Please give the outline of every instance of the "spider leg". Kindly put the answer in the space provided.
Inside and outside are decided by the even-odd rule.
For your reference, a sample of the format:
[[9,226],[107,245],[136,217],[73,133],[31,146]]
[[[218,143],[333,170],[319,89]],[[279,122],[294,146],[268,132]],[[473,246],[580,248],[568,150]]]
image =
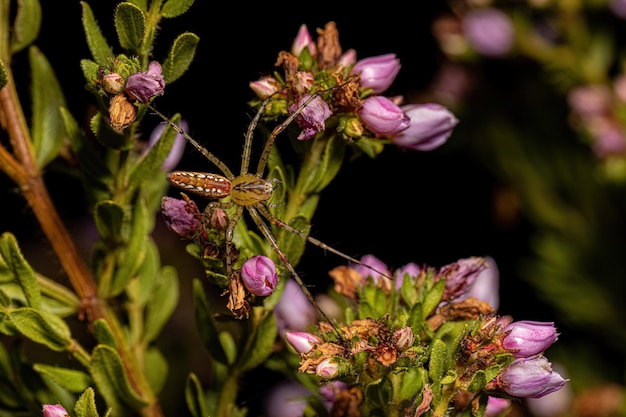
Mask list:
[[313,296],[291,264],[284,253],[280,248],[269,228],[257,210],[262,205],[260,205],[248,206],[248,211],[253,220],[263,235],[270,244],[281,262],[285,265],[302,290],[305,295],[318,311],[323,320],[331,324],[340,338],[343,338],[337,327],[334,320],[329,317],[318,305]]
[[298,107],[295,112],[288,117],[281,123],[272,130],[265,144],[258,163],[257,171],[257,175],[262,177],[273,145],[278,135],[284,131],[303,110],[307,105],[324,91],[313,94]]
[[393,280],[393,278],[381,271],[379,271],[375,268],[365,264],[359,260],[334,248],[315,238],[314,238],[282,221],[271,214],[269,210],[263,205],[260,204],[256,206],[258,210],[270,223],[285,229],[290,232],[296,234],[302,238],[305,239],[312,244],[326,251],[330,252],[355,264],[363,266],[389,280]]
[[212,153],[205,148],[198,142],[194,139],[175,123],[168,118],[151,105],[146,103],[146,106],[174,129],[177,133],[181,135],[190,143],[204,156],[209,160],[230,180],[231,180],[235,177],[230,169],[218,158]]

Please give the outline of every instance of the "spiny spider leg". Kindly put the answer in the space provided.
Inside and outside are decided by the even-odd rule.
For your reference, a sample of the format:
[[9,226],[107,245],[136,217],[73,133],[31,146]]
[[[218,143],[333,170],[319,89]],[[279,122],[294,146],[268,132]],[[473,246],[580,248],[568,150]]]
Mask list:
[[[324,250],[332,253],[347,260],[356,264],[363,265],[363,263],[347,254],[336,249],[315,238],[314,238],[282,221],[271,214],[271,213],[265,205],[258,205],[254,207],[271,223],[285,229],[290,232],[295,234]],[[367,266],[367,268],[383,277],[391,280],[393,278],[371,266]]]

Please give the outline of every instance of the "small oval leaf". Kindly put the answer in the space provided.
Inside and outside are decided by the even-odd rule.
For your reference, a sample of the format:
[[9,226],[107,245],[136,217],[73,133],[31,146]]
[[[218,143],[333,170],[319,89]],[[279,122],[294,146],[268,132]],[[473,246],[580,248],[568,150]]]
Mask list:
[[197,45],[199,41],[199,37],[193,33],[185,32],[177,37],[172,46],[162,66],[162,68],[164,79],[167,84],[174,82],[176,80],[186,72],[194,58]]
[[114,18],[116,31],[118,36],[119,42],[122,48],[132,51],[138,51],[144,38],[146,27],[146,19],[143,11],[135,5],[127,2],[123,2],[118,5],[116,9]]

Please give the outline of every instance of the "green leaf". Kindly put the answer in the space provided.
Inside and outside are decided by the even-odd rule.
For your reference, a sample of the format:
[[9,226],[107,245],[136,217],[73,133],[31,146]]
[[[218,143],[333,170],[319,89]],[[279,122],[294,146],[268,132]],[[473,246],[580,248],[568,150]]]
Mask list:
[[228,363],[226,355],[219,340],[218,330],[215,322],[209,309],[208,303],[202,283],[199,279],[193,279],[193,292],[195,308],[195,321],[199,335],[204,345],[208,350],[214,359],[219,362],[224,364]]
[[106,345],[115,348],[116,346],[115,338],[109,325],[104,319],[99,319],[94,321],[93,325],[94,327],[94,335],[99,345]]
[[139,270],[144,260],[146,252],[146,243],[149,239],[148,234],[152,213],[150,213],[143,198],[139,198],[135,201],[131,224],[131,231],[126,248],[121,248],[119,252],[118,266],[111,282],[111,287],[108,296],[114,296],[120,294],[125,288],[128,283]]
[[81,166],[81,178],[84,184],[84,188],[89,193],[93,201],[99,201],[109,196],[109,188],[113,182],[113,176],[99,153],[95,151],[87,137],[79,129],[77,123],[67,109],[61,108],[60,110],[72,151],[77,158]]
[[134,145],[131,139],[122,134],[121,134],[116,131],[107,123],[103,119],[101,113],[96,113],[90,121],[90,128],[100,143],[109,148],[117,150],[128,150],[132,149]]
[[[138,187],[147,181],[154,181],[156,177],[162,178],[162,181],[165,181],[165,177],[161,169],[163,163],[169,154],[177,134],[176,130],[167,124],[159,139],[153,147],[148,152],[134,167],[129,179],[129,183],[134,187]],[[177,125],[180,121],[180,115],[177,114],[170,120]]]
[[174,268],[165,265],[160,274],[160,278],[150,303],[147,305],[145,327],[143,339],[146,344],[156,339],[174,311],[178,303],[179,295],[177,272]]
[[179,16],[185,13],[191,6],[194,2],[194,0],[167,0],[161,9],[161,13],[164,18],[171,18]]
[[134,4],[142,10],[147,11],[148,9],[147,0],[129,0],[128,3]]
[[266,360],[271,354],[276,339],[277,331],[275,316],[272,311],[265,310],[265,315],[255,328],[254,337],[247,354],[241,357],[244,358],[244,362],[241,367],[242,370],[250,370],[256,368]]
[[10,50],[13,54],[23,49],[32,43],[37,37],[40,31],[42,16],[41,6],[38,0],[19,0],[17,3],[17,10],[15,20],[12,28]]
[[161,280],[161,262],[158,248],[156,244],[153,240],[148,240],[146,247],[146,255],[144,261],[135,278],[128,284],[126,292],[131,302],[139,306],[144,306],[151,301],[156,287]]
[[416,368],[409,368],[398,375],[400,379],[399,383],[395,384],[396,389],[400,388],[395,394],[396,400],[400,402],[414,398],[423,388],[428,381],[427,371],[420,367]]
[[76,402],[74,407],[74,411],[77,417],[99,417],[95,401],[95,393],[93,388],[87,388],[81,395]]
[[122,235],[122,230],[124,223],[124,209],[117,203],[111,200],[105,200],[97,203],[94,210],[94,219],[96,227],[102,239],[106,241],[111,245],[117,244],[123,240]]
[[[284,253],[291,264],[295,267],[299,262],[305,250],[307,240],[299,235],[288,230],[281,230],[281,236],[279,246]],[[296,230],[308,235],[310,228],[308,220],[302,216],[298,216],[289,221],[289,226]]]
[[33,364],[33,369],[39,373],[47,376],[58,385],[74,393],[82,392],[94,383],[89,374],[82,371],[39,363]]
[[66,106],[62,90],[50,64],[38,48],[32,46],[29,50],[29,56],[31,71],[32,127],[31,132],[38,166],[42,168],[56,158],[65,141],[65,127],[59,109]]
[[423,304],[423,313],[424,317],[428,317],[441,301],[441,298],[445,289],[445,279],[439,279],[428,292],[425,297]]
[[99,66],[105,66],[109,57],[114,56],[111,48],[102,34],[91,9],[87,2],[81,1],[83,11],[82,18],[82,22],[87,44],[94,60]]
[[210,413],[205,399],[203,390],[200,381],[194,373],[190,373],[187,379],[185,389],[185,397],[188,408],[193,417],[205,417],[210,415]]
[[146,371],[146,376],[154,393],[157,394],[162,390],[166,383],[169,369],[167,361],[160,351],[155,347],[149,347],[144,354],[144,361],[145,363],[144,368]]
[[37,343],[42,344],[55,351],[63,351],[69,349],[73,343],[70,330],[66,323],[58,317],[45,311],[32,309],[27,307],[13,309],[7,315],[9,319],[22,334]]
[[[166,85],[175,81],[186,72],[194,58],[199,38],[197,35],[189,32],[185,32],[178,36],[175,40],[162,66],[163,75]],[[174,0],[170,0],[172,3]]]
[[433,394],[433,404],[437,404],[441,394],[441,381],[445,372],[445,368],[446,360],[448,356],[448,352],[446,344],[442,341],[437,339],[432,342],[429,365],[429,376],[431,381],[431,387]]
[[471,381],[468,385],[467,390],[472,393],[477,393],[485,387],[488,381],[484,370],[478,370],[472,377]]
[[146,20],[144,12],[140,8],[133,4],[126,2],[122,2],[117,7],[115,11],[114,22],[120,45],[125,49],[132,51],[136,51],[140,49],[143,40],[145,35],[146,27]]
[[98,345],[93,349],[90,371],[100,391],[106,386],[112,387],[117,397],[136,411],[149,403],[140,397],[135,391],[129,381],[120,357],[116,350],[106,345]]
[[20,285],[25,295],[28,306],[37,309],[41,307],[41,295],[39,287],[37,283],[36,274],[24,258],[19,248],[16,240],[13,234],[6,232],[0,236],[0,255],[10,269],[15,279]]
[[321,192],[335,177],[343,163],[346,145],[345,141],[336,135],[332,135],[325,143],[320,141],[319,143],[311,142],[313,147],[324,145],[324,150],[320,160],[314,168],[306,172],[302,172],[300,175],[305,175],[305,182],[302,188],[302,192],[306,194],[313,194]]

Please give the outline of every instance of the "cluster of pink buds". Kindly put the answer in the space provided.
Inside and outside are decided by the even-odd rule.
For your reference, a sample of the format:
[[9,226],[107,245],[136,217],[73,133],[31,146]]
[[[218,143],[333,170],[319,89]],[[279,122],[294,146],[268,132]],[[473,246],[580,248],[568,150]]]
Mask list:
[[[427,410],[433,410],[434,415],[445,415],[453,405],[459,413],[470,407],[488,407],[492,411],[507,406],[510,398],[538,398],[558,390],[567,382],[542,354],[559,338],[554,324],[534,321],[513,321],[512,317],[496,315],[497,296],[485,293],[484,284],[497,293],[497,270],[491,258],[473,257],[462,259],[439,268],[410,263],[394,271],[373,255],[361,257],[361,263],[333,269],[331,276],[335,282],[335,291],[345,297],[348,320],[337,329],[323,322],[317,324],[315,331],[289,330],[284,333],[285,340],[300,356],[300,371],[316,375],[323,387],[341,382],[362,401],[355,406],[388,415],[398,410],[412,410],[406,415],[421,415]],[[381,398],[396,398],[396,404],[374,403],[369,399],[374,393]],[[341,403],[337,402],[330,407],[340,414]],[[479,294],[486,295],[485,299],[474,298]]]
[[399,59],[392,53],[357,60],[356,53],[352,48],[344,52],[339,43],[339,35],[334,22],[329,22],[323,30],[319,29],[317,41],[314,41],[306,26],[302,25],[289,52],[281,51],[277,64],[284,68],[284,76],[266,76],[249,84],[259,99],[254,105],[264,106],[265,117],[269,119],[296,112],[300,107],[300,113],[294,118],[301,129],[298,140],[310,140],[326,132],[330,135],[337,134],[371,152],[380,152],[381,148],[371,143],[388,141],[402,147],[425,151],[434,149],[445,143],[458,121],[454,115],[441,105],[431,103],[402,105],[402,97],[389,97],[381,95],[391,87],[401,67]]
[[150,62],[146,71],[140,71],[140,65],[137,59],[130,58],[122,55],[110,60],[109,65],[100,69],[96,82],[100,89],[102,95],[109,99],[109,117],[111,126],[117,129],[122,130],[129,126],[137,118],[137,109],[133,102],[138,101],[142,103],[148,103],[153,97],[164,94],[165,83],[161,66],[157,61]]

